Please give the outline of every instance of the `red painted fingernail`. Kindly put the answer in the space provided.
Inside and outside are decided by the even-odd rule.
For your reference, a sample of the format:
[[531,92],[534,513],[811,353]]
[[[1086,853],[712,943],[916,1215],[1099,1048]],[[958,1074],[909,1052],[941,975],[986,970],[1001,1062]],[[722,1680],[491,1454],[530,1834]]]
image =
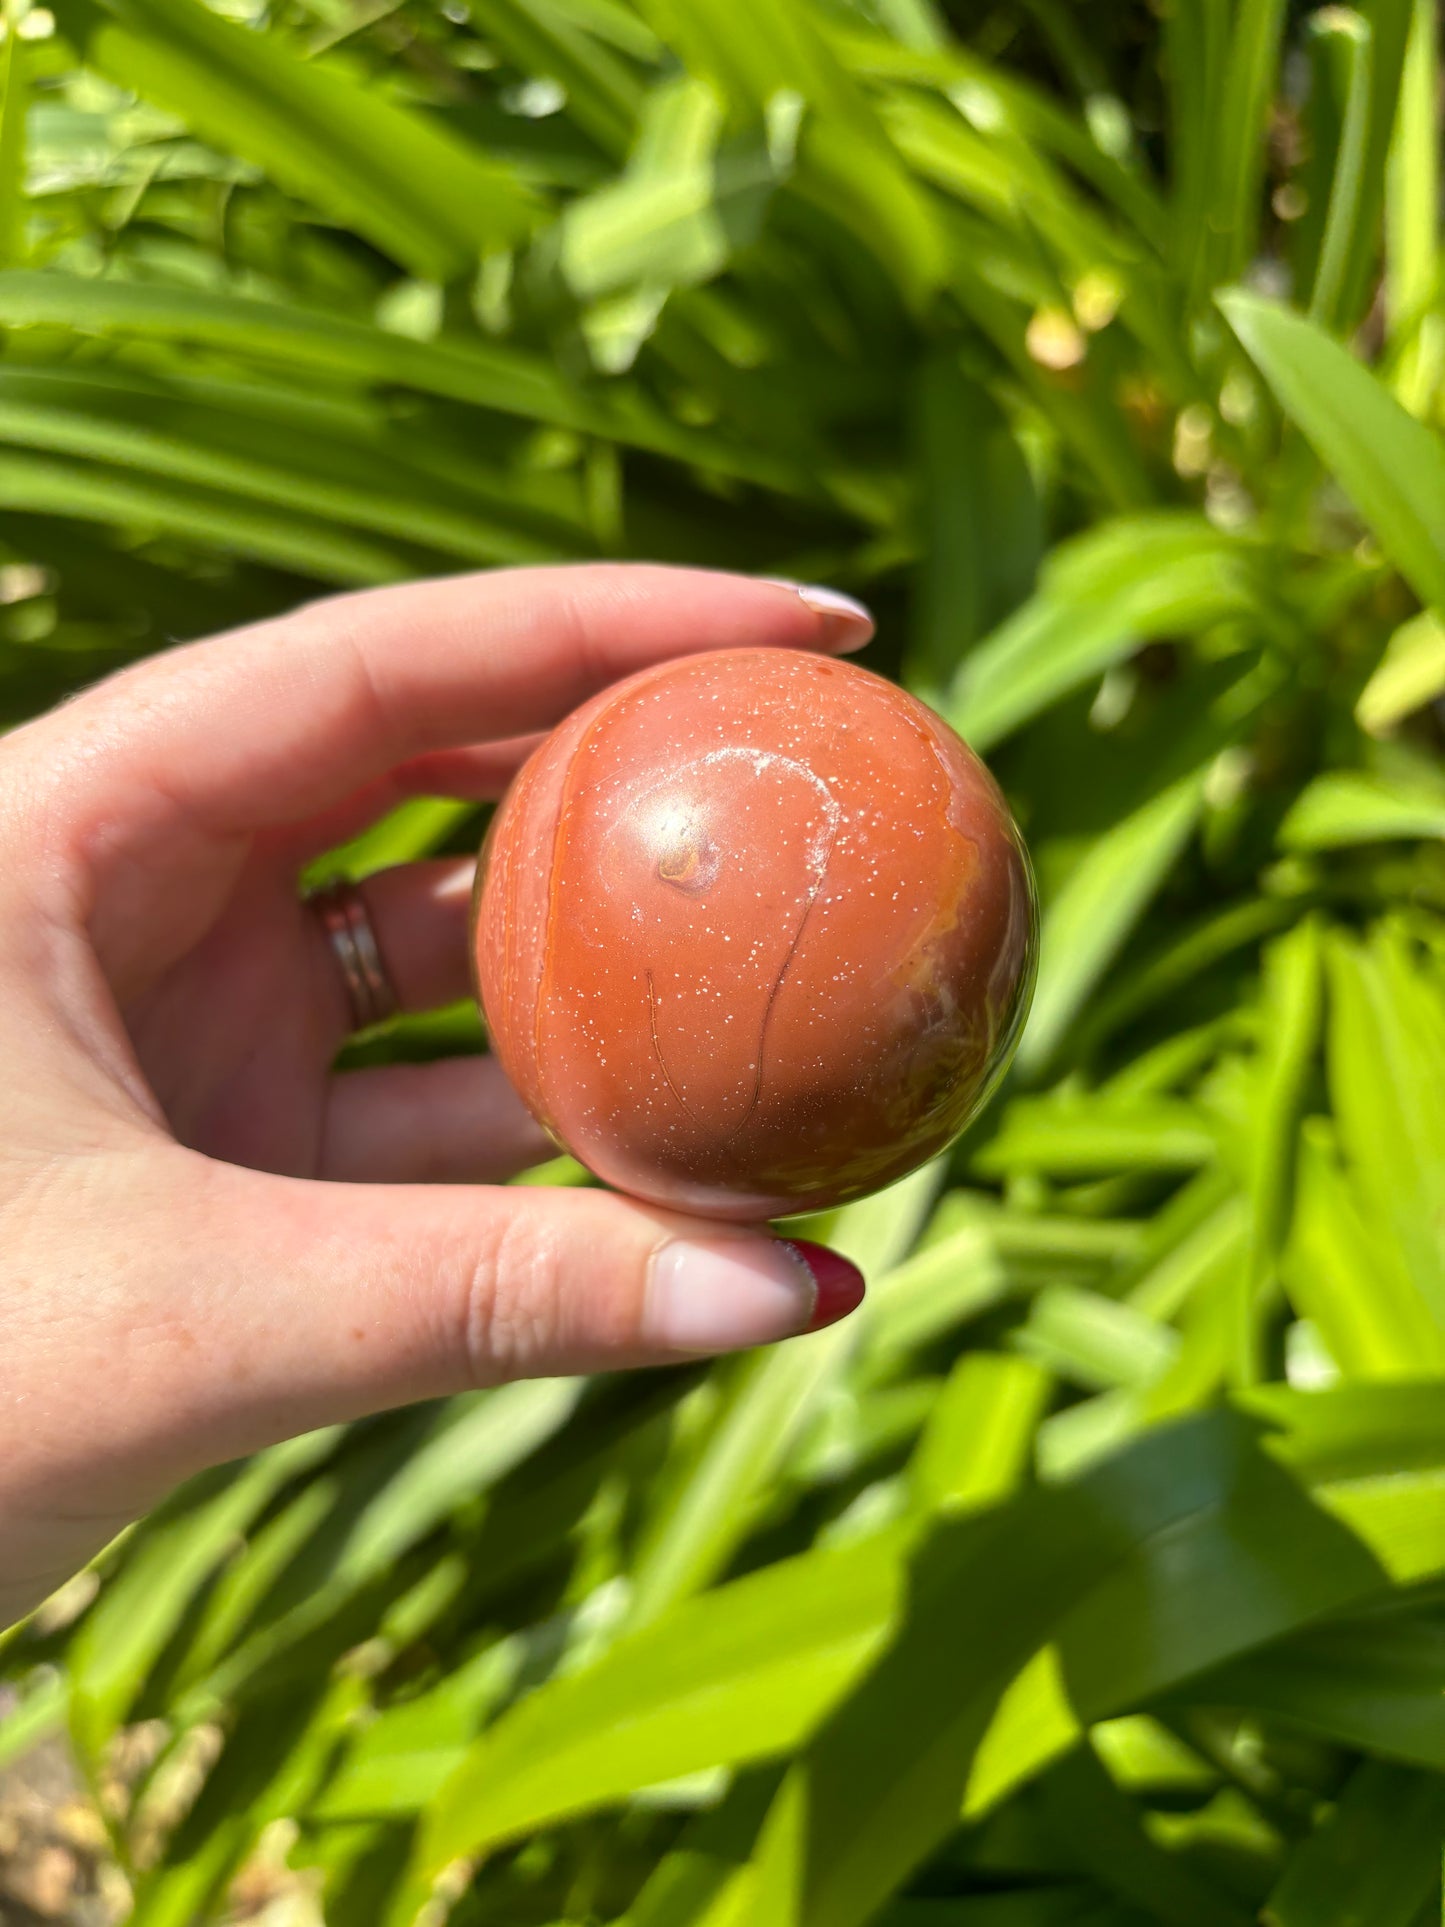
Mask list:
[[808,1270],[814,1282],[816,1296],[812,1318],[804,1330],[811,1333],[832,1325],[856,1310],[863,1300],[866,1288],[863,1274],[854,1264],[833,1250],[810,1241],[782,1240],[789,1250]]

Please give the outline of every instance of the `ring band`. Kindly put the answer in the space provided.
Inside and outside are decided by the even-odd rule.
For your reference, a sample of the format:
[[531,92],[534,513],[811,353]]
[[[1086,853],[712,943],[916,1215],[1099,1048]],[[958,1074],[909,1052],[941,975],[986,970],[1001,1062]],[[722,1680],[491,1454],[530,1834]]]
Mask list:
[[353,1030],[363,1030],[386,1020],[398,1011],[399,1001],[386,969],[362,893],[354,882],[338,876],[308,893],[305,901],[316,915],[339,966],[350,1004]]

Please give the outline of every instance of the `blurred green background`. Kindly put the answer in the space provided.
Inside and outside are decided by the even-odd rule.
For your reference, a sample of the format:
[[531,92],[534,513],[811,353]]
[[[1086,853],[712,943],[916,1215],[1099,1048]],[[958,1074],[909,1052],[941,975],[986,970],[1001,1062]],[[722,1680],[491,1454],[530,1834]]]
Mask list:
[[[1445,1775],[1445,627],[1438,24],[1429,0],[1304,9],[1281,0],[225,0],[4,0],[0,100],[0,710],[15,723],[132,656],[326,591],[465,567],[597,555],[657,556],[835,583],[874,604],[881,633],[865,659],[930,699],[990,758],[1033,844],[1046,916],[1037,1003],[1004,1095],[947,1160],[820,1225],[874,1280],[867,1312],[835,1332],[707,1369],[510,1387],[302,1439],[193,1485],[0,1643],[0,1763],[65,1731],[98,1813],[70,1918],[172,1927],[240,1918],[342,1927],[1066,1927],[1422,1927],[1439,1919]],[[421,801],[345,853],[353,871],[477,839],[474,813]],[[479,1047],[463,1009],[373,1035],[356,1056]]]

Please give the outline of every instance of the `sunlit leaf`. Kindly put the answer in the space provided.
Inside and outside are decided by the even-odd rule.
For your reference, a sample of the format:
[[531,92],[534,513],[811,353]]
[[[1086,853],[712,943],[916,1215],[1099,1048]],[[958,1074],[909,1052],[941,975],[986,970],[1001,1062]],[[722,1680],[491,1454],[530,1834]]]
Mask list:
[[192,0],[60,0],[57,17],[94,67],[177,113],[207,137],[273,171],[278,179],[359,230],[421,276],[444,279],[463,270],[486,248],[518,239],[539,218],[541,207],[507,170],[422,115],[318,61],[305,61],[276,37],[234,26]]
[[1035,596],[966,658],[945,701],[948,718],[972,745],[984,751],[1044,708],[1153,637],[1191,633],[1253,606],[1257,599],[1249,551],[1199,517],[1180,513],[1111,521],[1051,556]]
[[1381,382],[1312,322],[1260,297],[1235,290],[1219,298],[1232,326],[1280,400],[1348,494],[1378,542],[1424,602],[1445,606],[1445,448],[1438,437],[1408,415]]
[[1445,837],[1445,781],[1393,779],[1353,772],[1330,772],[1316,778],[1301,794],[1280,826],[1280,841],[1287,847],[1303,850],[1339,848],[1385,840],[1425,837]]

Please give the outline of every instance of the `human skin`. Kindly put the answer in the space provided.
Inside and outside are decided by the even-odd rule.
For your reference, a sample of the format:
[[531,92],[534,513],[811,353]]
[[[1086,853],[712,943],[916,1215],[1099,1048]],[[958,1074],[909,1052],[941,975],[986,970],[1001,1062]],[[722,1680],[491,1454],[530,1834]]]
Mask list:
[[[861,646],[872,630],[865,613],[824,592],[727,575],[636,564],[493,572],[341,597],[135,665],[0,743],[0,1052],[8,1113],[0,1154],[0,1627],[18,1618],[185,1477],[283,1437],[392,1406],[517,1377],[669,1362],[788,1337],[842,1314],[860,1295],[852,1269],[751,1228],[710,1224],[603,1192],[498,1185],[551,1150],[490,1057],[332,1073],[349,1020],[344,984],[317,920],[297,898],[300,868],[410,795],[496,796],[540,732],[610,680],[678,654],[758,643],[830,653]],[[466,994],[470,861],[409,863],[366,880],[364,898],[404,1010],[432,1008]]]

